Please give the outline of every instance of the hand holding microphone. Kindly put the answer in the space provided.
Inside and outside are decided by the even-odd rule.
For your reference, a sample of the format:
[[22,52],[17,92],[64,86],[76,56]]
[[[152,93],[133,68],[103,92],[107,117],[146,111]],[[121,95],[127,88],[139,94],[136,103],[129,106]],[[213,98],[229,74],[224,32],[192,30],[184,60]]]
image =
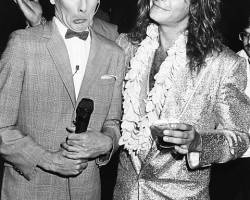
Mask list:
[[88,160],[97,158],[97,157],[106,153],[112,148],[112,139],[102,133],[98,130],[90,129],[87,130],[91,114],[94,109],[94,102],[90,99],[82,99],[78,106],[76,110],[76,119],[74,123],[75,125],[75,130],[70,130],[74,133],[68,135],[67,141],[62,144],[63,149],[65,149],[62,154],[66,157],[72,159],[84,159]]

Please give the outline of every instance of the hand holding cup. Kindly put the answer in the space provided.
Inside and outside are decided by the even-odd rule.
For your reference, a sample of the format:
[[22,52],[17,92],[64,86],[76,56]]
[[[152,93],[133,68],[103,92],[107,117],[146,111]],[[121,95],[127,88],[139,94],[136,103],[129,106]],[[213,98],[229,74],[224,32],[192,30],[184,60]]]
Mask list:
[[188,124],[175,122],[168,123],[168,122],[164,120],[160,120],[155,123],[150,127],[152,136],[156,140],[157,146],[159,150],[166,149],[172,149],[174,148],[178,153],[182,154],[186,154],[191,151],[195,151],[200,142],[200,137],[193,126]]

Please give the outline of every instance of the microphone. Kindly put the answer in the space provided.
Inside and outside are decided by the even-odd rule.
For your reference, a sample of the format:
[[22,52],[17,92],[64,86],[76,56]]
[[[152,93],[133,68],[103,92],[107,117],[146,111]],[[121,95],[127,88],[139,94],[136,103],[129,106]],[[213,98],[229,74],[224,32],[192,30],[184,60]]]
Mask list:
[[76,127],[75,133],[79,133],[86,132],[87,128],[89,123],[90,117],[94,109],[94,103],[92,99],[84,98],[79,102],[79,103],[76,110],[76,119],[74,123],[74,124]]
[[79,69],[79,65],[76,65],[74,75],[73,73],[73,77],[77,72]]

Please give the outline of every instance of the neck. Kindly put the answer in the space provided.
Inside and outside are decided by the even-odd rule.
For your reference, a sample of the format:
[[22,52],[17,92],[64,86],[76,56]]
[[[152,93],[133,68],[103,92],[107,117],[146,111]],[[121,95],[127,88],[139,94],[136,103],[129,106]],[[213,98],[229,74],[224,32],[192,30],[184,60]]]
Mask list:
[[186,29],[186,24],[184,25],[181,24],[181,25],[175,27],[171,27],[163,25],[161,25],[159,26],[159,30],[160,44],[165,51],[166,51],[173,45],[175,41],[181,33],[182,34]]

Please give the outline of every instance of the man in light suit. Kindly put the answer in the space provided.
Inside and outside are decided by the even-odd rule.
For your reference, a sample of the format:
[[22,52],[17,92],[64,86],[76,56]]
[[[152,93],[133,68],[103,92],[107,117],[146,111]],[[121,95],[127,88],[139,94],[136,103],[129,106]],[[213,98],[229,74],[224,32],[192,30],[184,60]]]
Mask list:
[[[106,164],[117,147],[117,142],[120,136],[119,122],[121,113],[121,89],[124,72],[124,60],[122,50],[114,43],[92,30],[90,25],[99,4],[99,0],[51,0],[51,4],[55,4],[55,16],[51,22],[31,28],[14,32],[1,59],[0,68],[0,152],[5,161],[5,166],[1,200],[9,199],[13,200],[18,199],[33,200],[58,199],[63,200],[69,199],[100,200],[100,189],[99,166]],[[75,119],[75,110],[81,98],[91,98],[94,102],[94,110],[91,116],[88,129],[85,133],[75,134],[72,126]]]

